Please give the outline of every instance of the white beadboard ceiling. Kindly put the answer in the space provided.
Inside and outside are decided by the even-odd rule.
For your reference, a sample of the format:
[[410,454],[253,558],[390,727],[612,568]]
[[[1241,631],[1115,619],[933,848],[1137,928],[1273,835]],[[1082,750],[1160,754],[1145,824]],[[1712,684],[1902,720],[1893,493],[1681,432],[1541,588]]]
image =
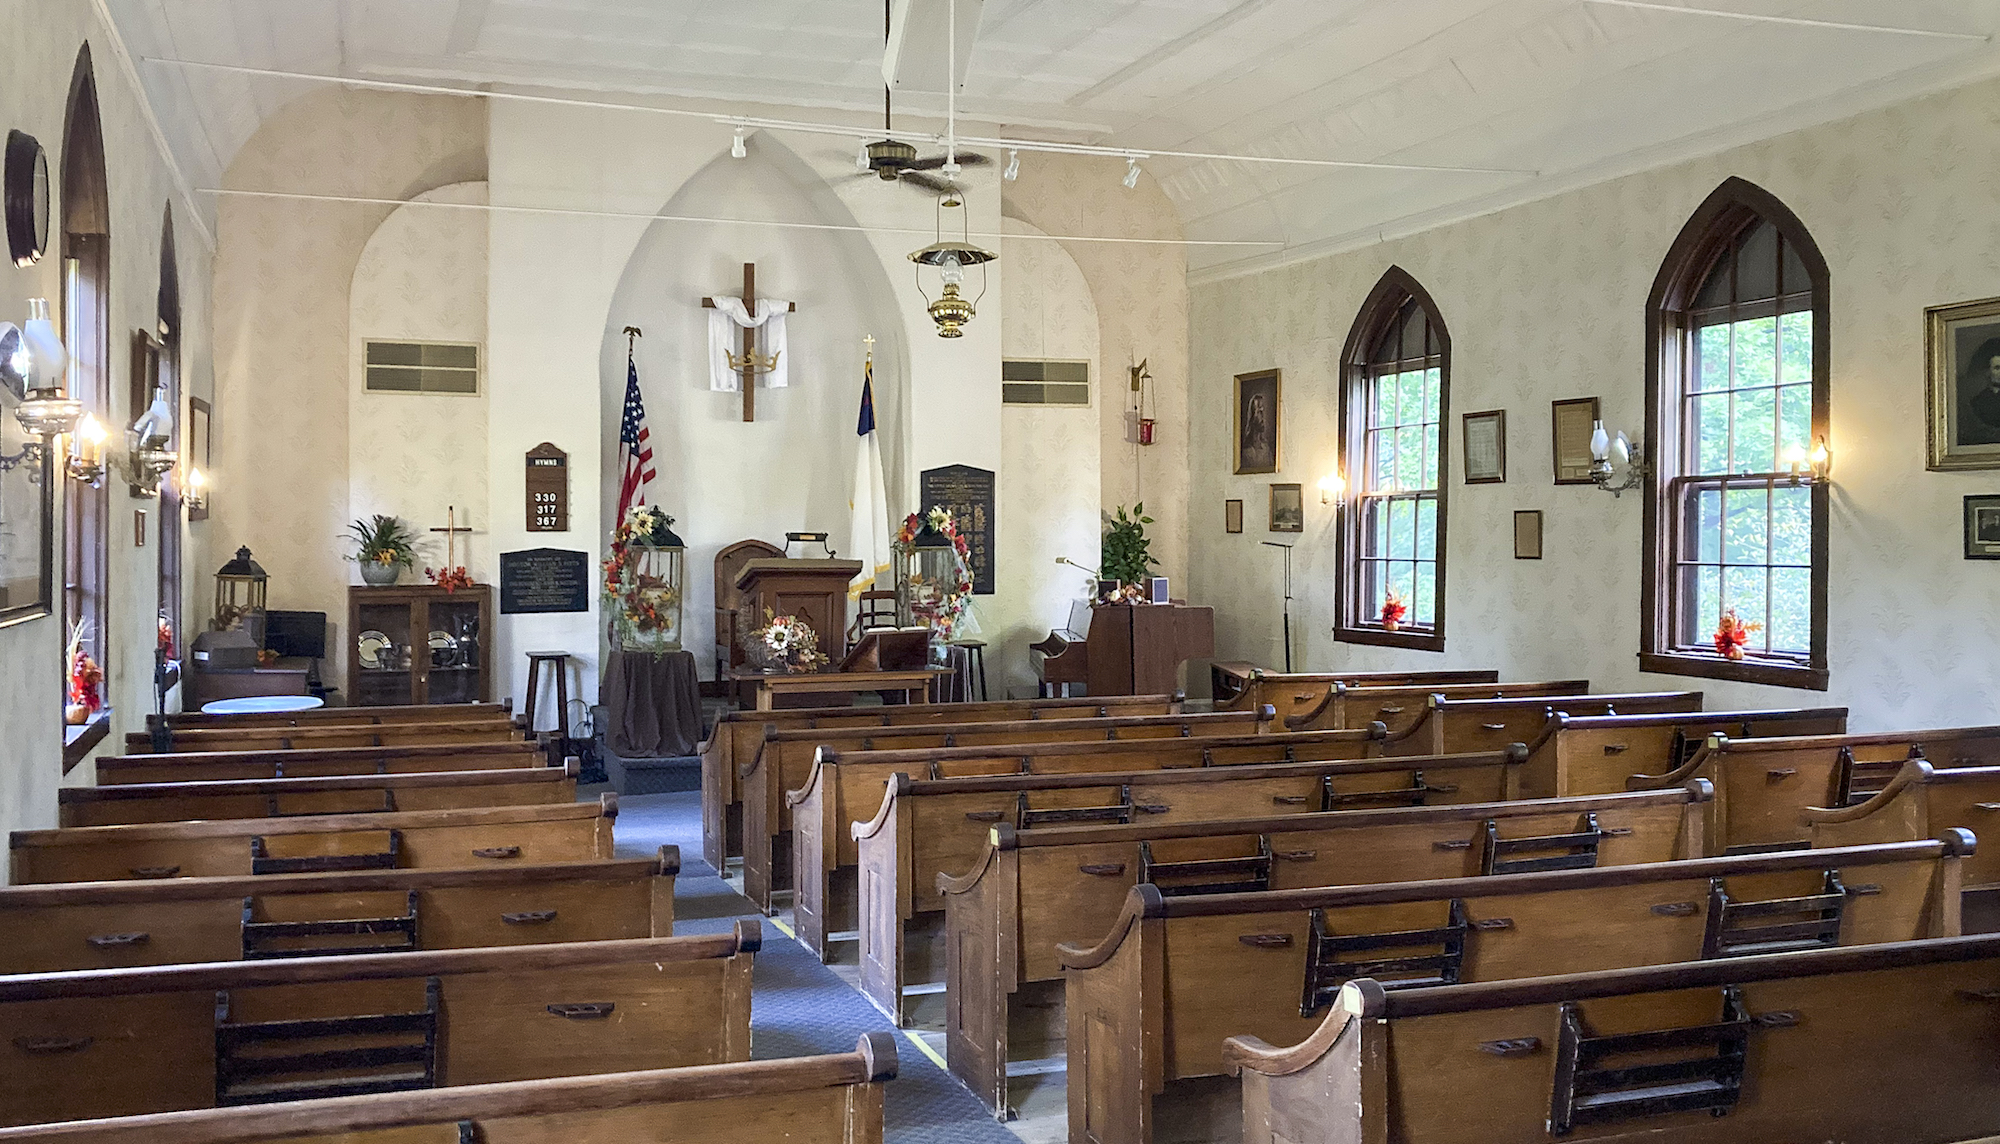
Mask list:
[[[1195,247],[1190,263],[1210,275],[1341,248],[2000,72],[2000,0],[1687,0],[1686,6],[1803,20],[1974,34],[1975,40],[1734,19],[1581,0],[985,0],[959,105],[977,132],[1169,150],[1510,169],[1520,174],[1413,172],[1156,158],[1143,163],[1177,206],[1190,239],[1266,241],[1269,247]],[[632,101],[719,100],[787,118],[847,121],[880,107],[881,0],[104,0],[191,184],[210,188],[263,118],[306,89],[301,83],[151,62],[160,58],[391,81],[504,88]],[[942,110],[943,95],[902,95],[898,105],[915,113]],[[1104,159],[1106,180],[1123,177],[1123,162]]]

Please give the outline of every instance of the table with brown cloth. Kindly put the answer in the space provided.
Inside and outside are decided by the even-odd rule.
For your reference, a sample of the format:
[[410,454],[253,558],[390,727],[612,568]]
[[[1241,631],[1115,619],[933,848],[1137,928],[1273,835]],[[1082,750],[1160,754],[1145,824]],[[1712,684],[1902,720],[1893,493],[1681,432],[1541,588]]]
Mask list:
[[613,649],[609,654],[600,687],[600,701],[606,710],[605,742],[610,751],[623,758],[683,757],[698,754],[703,729],[696,663],[693,653],[684,650],[657,655]]

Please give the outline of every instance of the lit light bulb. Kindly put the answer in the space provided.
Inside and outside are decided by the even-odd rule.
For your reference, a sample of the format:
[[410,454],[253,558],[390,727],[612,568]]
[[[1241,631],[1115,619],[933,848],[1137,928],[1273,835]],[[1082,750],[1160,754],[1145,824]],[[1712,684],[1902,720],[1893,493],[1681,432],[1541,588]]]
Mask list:
[[199,495],[205,486],[205,475],[197,468],[190,468],[186,478],[187,489],[192,494]]
[[1136,188],[1140,177],[1140,167],[1136,157],[1128,157],[1128,170],[1122,181],[1124,186],[1128,189]]
[[740,127],[735,130],[732,141],[730,154],[733,158],[742,159],[747,157],[747,150],[745,140],[745,128]]
[[1336,471],[1327,475],[1318,482],[1323,504],[1330,504],[1344,499],[1345,485],[1344,478]]
[[1823,473],[1828,466],[1830,458],[1830,452],[1823,439],[1815,444],[1807,459],[1815,472]]
[[103,446],[107,438],[106,430],[93,414],[86,413],[76,430],[80,459],[89,464],[95,464],[102,458]]
[[1020,167],[1020,156],[1018,150],[1010,150],[1008,162],[1003,172],[1003,178],[1007,181],[1014,181],[1018,179]]

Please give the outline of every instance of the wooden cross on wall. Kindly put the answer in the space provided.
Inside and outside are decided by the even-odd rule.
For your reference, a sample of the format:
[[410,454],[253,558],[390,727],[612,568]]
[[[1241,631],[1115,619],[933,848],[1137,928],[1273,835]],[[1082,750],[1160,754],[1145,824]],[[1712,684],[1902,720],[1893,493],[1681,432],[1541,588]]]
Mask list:
[[[755,328],[744,328],[741,332],[742,364],[740,368],[743,403],[743,422],[755,422]],[[754,315],[756,302],[755,285],[755,263],[744,263],[743,268],[743,289],[741,300],[747,312]],[[715,306],[713,297],[704,297],[701,305],[712,310]],[[796,311],[796,304],[788,306],[788,311]]]
[[444,533],[447,541],[447,554],[443,571],[449,572],[458,566],[455,553],[455,540],[457,534],[470,534],[474,530],[469,526],[461,527],[456,525],[455,506],[448,506],[448,522],[446,527],[429,529],[433,533]]

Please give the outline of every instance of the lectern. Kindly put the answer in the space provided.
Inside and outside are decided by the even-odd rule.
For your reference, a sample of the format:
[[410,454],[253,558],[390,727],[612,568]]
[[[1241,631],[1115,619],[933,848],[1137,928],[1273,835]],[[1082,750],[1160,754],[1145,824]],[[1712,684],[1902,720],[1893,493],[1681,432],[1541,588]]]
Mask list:
[[864,565],[850,560],[765,558],[748,561],[737,574],[735,583],[739,600],[737,631],[745,634],[763,626],[767,609],[774,614],[799,616],[819,636],[819,651],[837,663],[844,653],[849,585]]

